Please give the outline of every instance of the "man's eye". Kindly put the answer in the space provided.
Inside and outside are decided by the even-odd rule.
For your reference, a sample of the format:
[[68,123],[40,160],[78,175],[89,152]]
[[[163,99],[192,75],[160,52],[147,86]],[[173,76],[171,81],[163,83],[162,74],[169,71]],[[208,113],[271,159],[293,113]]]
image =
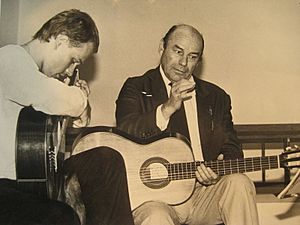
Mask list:
[[180,50],[174,50],[176,54],[182,54],[182,51]]
[[190,55],[189,58],[190,60],[194,60],[198,59],[198,55]]

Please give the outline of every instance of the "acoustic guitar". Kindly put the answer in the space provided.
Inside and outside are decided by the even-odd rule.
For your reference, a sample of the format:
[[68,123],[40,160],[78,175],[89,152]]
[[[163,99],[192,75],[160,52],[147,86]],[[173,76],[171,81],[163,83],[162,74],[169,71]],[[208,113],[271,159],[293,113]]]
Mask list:
[[18,187],[22,190],[28,192],[33,193],[45,198],[57,199],[59,194],[63,179],[60,173],[64,159],[64,136],[61,132],[62,128],[63,117],[57,116],[51,116],[39,111],[35,111],[32,107],[26,107],[21,110],[19,115],[17,128],[16,141],[16,172]]
[[222,160],[203,162],[195,161],[192,152],[191,147],[187,139],[180,134],[164,133],[150,139],[137,139],[115,128],[99,126],[89,128],[85,130],[75,139],[72,150],[72,155],[97,147],[106,146],[114,149],[120,153],[123,157],[125,162],[127,173],[130,200],[132,209],[134,209],[143,203],[147,201],[157,200],[165,202],[171,205],[177,205],[182,203],[189,199],[194,190],[196,182],[195,172],[197,167],[202,163],[209,167],[216,173],[221,176],[230,174],[257,171],[265,169],[276,169],[282,167],[300,167],[299,161],[300,157],[299,150],[285,152],[279,155],[238,159],[232,160]]

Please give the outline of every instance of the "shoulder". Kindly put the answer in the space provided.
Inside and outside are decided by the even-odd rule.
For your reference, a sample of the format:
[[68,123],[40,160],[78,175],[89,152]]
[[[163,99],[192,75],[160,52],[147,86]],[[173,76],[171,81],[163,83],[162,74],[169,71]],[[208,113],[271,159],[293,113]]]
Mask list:
[[19,45],[7,45],[5,46],[0,48],[0,63],[7,65],[11,65],[11,64],[15,65],[10,69],[28,68],[26,67],[34,68],[35,71],[37,69],[37,65],[36,64],[32,58],[26,51],[24,48]]
[[21,46],[17,45],[7,45],[5,46],[0,48],[0,54],[3,55],[5,54],[7,56],[14,55],[12,56],[18,55],[22,55],[26,52],[25,51]]
[[155,76],[159,76],[159,74],[160,74],[158,69],[156,67],[155,69],[151,69],[144,73],[145,74],[134,76],[132,76],[127,79],[128,80],[135,82],[145,82],[149,80],[154,78]]
[[156,69],[151,69],[144,73],[145,74],[134,76],[130,76],[132,77],[127,78],[124,84],[125,86],[132,85],[138,88],[142,88],[149,85],[153,82],[153,80],[159,79],[160,75],[159,71],[156,67]]
[[209,94],[218,95],[229,96],[225,90],[217,85],[213,83],[206,81],[205,80],[194,77],[194,79],[196,83],[197,86],[203,94]]

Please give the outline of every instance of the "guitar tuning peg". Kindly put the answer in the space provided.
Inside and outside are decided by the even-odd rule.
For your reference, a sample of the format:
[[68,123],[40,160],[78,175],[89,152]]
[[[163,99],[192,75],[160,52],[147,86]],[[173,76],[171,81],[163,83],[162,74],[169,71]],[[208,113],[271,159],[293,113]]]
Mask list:
[[290,145],[290,141],[288,145],[286,146],[288,147],[285,147],[284,151],[287,152],[288,151],[292,151],[299,150],[300,149],[298,145],[294,144],[293,146]]
[[291,146],[287,146],[284,151],[291,151],[292,149],[292,147]]
[[286,143],[286,147],[284,148],[284,152],[292,150],[290,138],[288,137],[287,136]]

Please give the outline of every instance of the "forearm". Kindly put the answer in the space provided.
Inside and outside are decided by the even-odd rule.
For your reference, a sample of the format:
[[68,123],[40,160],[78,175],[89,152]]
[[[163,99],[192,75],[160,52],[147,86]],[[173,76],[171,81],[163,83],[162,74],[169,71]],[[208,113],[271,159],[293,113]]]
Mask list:
[[[82,90],[75,90],[79,88],[73,87],[71,89],[59,91],[55,93],[49,93],[43,96],[38,97],[32,100],[30,103],[36,110],[42,111],[48,114],[55,115],[59,115],[75,117],[79,117],[84,111],[87,106],[87,97],[80,91]],[[46,91],[49,92],[51,91]]]
[[30,81],[30,79],[24,81],[22,85],[19,83],[13,83],[12,88],[5,89],[7,99],[14,102],[24,106],[31,106],[35,109],[51,115],[61,115],[66,116],[77,117],[81,115],[87,105],[87,98],[83,92],[77,87],[71,87],[55,79],[46,77],[40,73],[36,73],[36,79]]

